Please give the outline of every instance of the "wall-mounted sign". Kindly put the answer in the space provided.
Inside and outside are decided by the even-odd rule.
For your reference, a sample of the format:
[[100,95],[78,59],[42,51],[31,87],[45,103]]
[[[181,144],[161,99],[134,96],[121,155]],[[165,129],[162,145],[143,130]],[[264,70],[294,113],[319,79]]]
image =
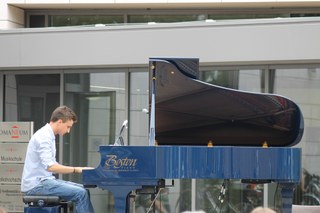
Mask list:
[[13,143],[9,142],[11,143],[1,143],[0,148],[0,163],[24,163],[25,159],[26,150],[28,145],[27,143]]
[[24,211],[24,205],[22,201],[22,194],[20,191],[20,187],[23,169],[27,147],[30,139],[33,133],[33,122],[0,122],[0,206],[5,208],[8,213],[16,213]]
[[33,122],[0,122],[0,142],[28,142],[33,132]]
[[4,208],[9,212],[23,212],[24,204],[22,201],[22,197],[23,195],[20,190],[20,185],[1,185],[0,190],[0,206]]
[[24,164],[0,164],[0,184],[20,184],[21,182],[22,173]]

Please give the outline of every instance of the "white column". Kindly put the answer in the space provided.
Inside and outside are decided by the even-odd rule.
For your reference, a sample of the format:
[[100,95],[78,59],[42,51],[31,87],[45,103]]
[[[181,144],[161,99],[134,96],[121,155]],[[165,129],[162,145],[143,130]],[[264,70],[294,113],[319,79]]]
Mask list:
[[24,10],[21,9],[7,4],[10,3],[6,0],[1,0],[0,3],[0,29],[6,29],[19,28],[23,28],[24,26]]

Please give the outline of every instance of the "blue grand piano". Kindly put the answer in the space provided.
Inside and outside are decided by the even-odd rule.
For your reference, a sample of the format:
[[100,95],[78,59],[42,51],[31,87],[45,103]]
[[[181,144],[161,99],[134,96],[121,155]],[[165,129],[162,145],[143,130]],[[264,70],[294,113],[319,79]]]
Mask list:
[[115,212],[120,213],[128,212],[127,197],[132,191],[141,189],[145,187],[164,187],[163,179],[222,179],[227,180],[234,179],[252,183],[259,183],[278,182],[281,190],[283,213],[291,212],[293,193],[295,186],[299,183],[301,174],[301,149],[291,147],[300,142],[303,132],[303,119],[300,109],[295,103],[284,97],[278,95],[253,93],[235,90],[212,85],[198,80],[198,59],[150,58],[150,102],[149,113],[150,119],[149,146],[100,146],[101,162],[95,169],[83,171],[83,184],[88,187],[98,187],[112,192],[115,199]]

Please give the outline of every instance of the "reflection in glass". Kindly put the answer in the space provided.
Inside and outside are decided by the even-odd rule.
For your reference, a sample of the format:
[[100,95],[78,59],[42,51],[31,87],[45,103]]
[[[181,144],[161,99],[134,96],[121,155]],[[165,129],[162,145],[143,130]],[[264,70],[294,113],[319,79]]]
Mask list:
[[304,115],[305,129],[306,134],[305,135],[297,146],[302,148],[302,152],[303,156],[302,161],[303,170],[301,183],[299,187],[297,187],[296,194],[296,204],[309,205],[320,205],[320,172],[319,168],[320,154],[320,150],[318,149],[320,141],[320,94],[320,68],[297,68],[295,69],[276,69],[275,78],[275,92],[289,97],[299,105]]
[[[64,138],[64,164],[78,166],[87,166],[96,167],[100,162],[100,155],[98,151],[100,145],[109,145],[114,143],[116,136],[116,132],[118,132],[124,119],[126,118],[125,111],[125,72],[117,73],[93,73],[71,74],[65,74],[65,87],[64,100],[65,104],[73,108],[79,117],[78,122],[73,127],[69,135]],[[113,196],[108,192],[96,188],[91,190],[91,199],[96,209],[108,209],[108,213],[113,207]],[[72,180],[76,182],[81,182],[81,176],[77,176],[65,175]]]
[[42,74],[38,75],[5,75],[6,82],[5,99],[5,121],[34,121],[34,132],[40,128],[48,122],[49,122],[52,111],[59,105],[59,98],[60,78],[58,74],[47,75]]
[[130,145],[148,145],[148,128],[149,120],[148,122],[149,117],[147,113],[148,107],[148,84],[149,86],[148,77],[148,72],[132,72],[130,75],[130,117],[129,121],[130,131]]
[[71,26],[91,25],[100,24],[117,24],[125,22],[122,15],[52,15],[50,16],[49,17],[49,27]]
[[145,15],[129,15],[128,18],[128,23],[144,23],[151,22],[162,23],[179,22],[196,21],[205,20],[207,16],[203,15],[199,14],[200,15],[195,15],[191,14],[187,15],[180,14],[182,15],[167,15],[169,14],[163,15],[157,15],[151,14],[153,15],[147,14]]
[[200,72],[200,76],[199,79],[203,81],[211,84],[225,87],[234,89],[238,89],[239,79],[239,73],[238,71],[228,70],[221,71],[219,70],[204,70]]
[[221,70],[204,67],[205,68],[201,68],[199,79],[203,81],[211,84],[229,88],[253,92],[264,92],[263,87],[264,87],[262,83],[263,76],[264,76],[261,70],[243,70],[245,69],[237,70]]

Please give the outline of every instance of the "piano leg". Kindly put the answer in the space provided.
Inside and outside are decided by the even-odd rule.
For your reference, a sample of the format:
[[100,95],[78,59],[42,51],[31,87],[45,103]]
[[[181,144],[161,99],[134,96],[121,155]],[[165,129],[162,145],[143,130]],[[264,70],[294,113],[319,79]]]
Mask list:
[[281,192],[282,200],[282,205],[283,213],[291,213],[292,211],[292,207],[293,197],[295,186],[297,184],[293,183],[280,183]]
[[150,180],[148,179],[139,182],[139,184],[135,183],[134,181],[129,183],[122,183],[122,185],[117,184],[113,185],[99,185],[98,187],[102,188],[102,189],[110,191],[113,195],[115,203],[114,212],[117,213],[125,213],[129,212],[129,205],[127,205],[127,198],[130,192],[134,190],[140,189],[144,186],[158,186],[161,182],[162,184],[161,180],[153,179]]
[[114,203],[115,201],[114,208],[114,212],[117,213],[124,213],[128,212],[127,205],[127,197],[129,193],[133,190],[135,190],[141,187],[133,186],[122,186],[116,185],[118,186],[113,186],[101,187],[111,192],[114,198]]

